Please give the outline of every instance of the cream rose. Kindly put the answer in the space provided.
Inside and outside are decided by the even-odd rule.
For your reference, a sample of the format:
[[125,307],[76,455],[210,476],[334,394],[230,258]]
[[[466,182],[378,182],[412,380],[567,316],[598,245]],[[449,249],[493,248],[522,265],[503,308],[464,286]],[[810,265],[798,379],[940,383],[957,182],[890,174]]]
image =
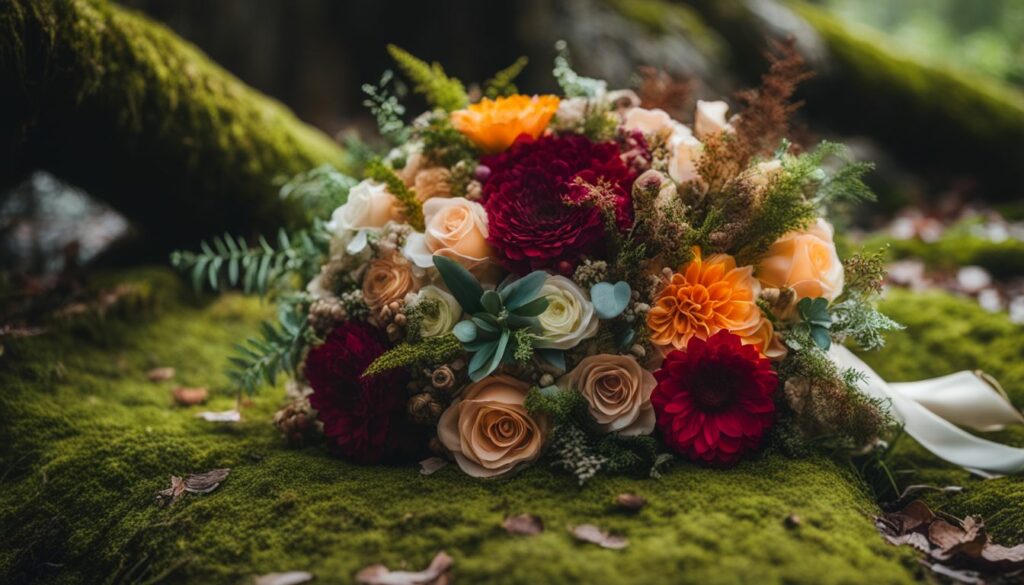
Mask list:
[[370,263],[364,276],[362,291],[364,301],[370,309],[377,311],[389,303],[397,301],[404,301],[407,294],[415,292],[418,288],[419,283],[413,272],[411,263],[404,257],[395,254],[389,257],[382,257],[375,259]]
[[426,201],[423,206],[425,229],[423,234],[415,233],[409,236],[403,253],[418,266],[422,268],[429,268],[433,266],[433,255],[444,255],[457,261],[480,277],[480,267],[492,264],[493,251],[486,239],[488,235],[486,213],[481,204],[460,197],[455,198],[436,198]]
[[500,375],[487,377],[467,387],[460,398],[454,401],[442,415],[438,424],[438,439],[452,454],[463,471],[474,477],[496,477],[507,473],[522,465],[535,460],[540,456],[548,429],[548,421],[542,417],[532,417],[523,405],[529,389],[528,384],[509,376]]
[[730,132],[734,129],[727,121],[726,116],[729,107],[727,103],[723,101],[709,101],[697,100],[694,128],[694,132],[697,138],[703,140],[710,136],[718,134],[724,131]]
[[415,298],[414,303],[419,304],[425,301],[434,301],[430,304],[435,308],[421,311],[419,323],[420,335],[424,337],[434,337],[451,332],[454,326],[462,318],[462,310],[456,299],[448,292],[433,285],[423,286]]
[[394,196],[388,192],[384,185],[370,180],[365,180],[350,189],[346,203],[336,209],[332,214],[331,220],[326,224],[327,229],[336,235],[342,236],[351,231],[367,228],[381,228],[389,221],[399,219],[398,207]]
[[549,276],[542,288],[540,294],[548,299],[548,306],[538,317],[542,332],[535,345],[539,347],[566,350],[577,346],[581,341],[594,336],[598,327],[598,318],[589,299],[572,280],[562,276]]
[[638,131],[646,135],[662,135],[666,136],[671,135],[679,124],[673,120],[668,113],[660,109],[646,109],[637,107],[629,110],[625,113],[623,124],[623,128],[629,131]]
[[669,175],[678,183],[682,184],[699,179],[697,167],[703,148],[703,144],[695,138],[687,127],[680,125],[670,137],[668,143],[671,156],[668,165]]
[[625,436],[647,435],[653,431],[655,424],[655,414],[649,398],[657,383],[652,373],[645,369],[632,357],[620,355],[601,354],[586,357],[568,374],[559,381],[560,386],[580,393],[586,400],[589,412],[602,430],[606,432],[616,432]]
[[785,234],[770,247],[757,268],[757,276],[765,287],[793,289],[798,299],[822,297],[832,301],[842,293],[844,282],[844,271],[833,241],[833,227],[823,219],[819,220],[806,229]]

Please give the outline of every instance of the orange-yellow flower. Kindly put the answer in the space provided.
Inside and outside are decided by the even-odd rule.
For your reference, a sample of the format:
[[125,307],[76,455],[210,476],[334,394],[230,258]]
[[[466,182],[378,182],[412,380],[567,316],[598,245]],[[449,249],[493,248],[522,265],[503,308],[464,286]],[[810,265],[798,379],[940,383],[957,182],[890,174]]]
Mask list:
[[560,102],[558,97],[552,95],[536,96],[514,95],[493,100],[485,98],[465,109],[452,112],[451,117],[452,124],[486,154],[494,154],[505,150],[522,134],[527,134],[534,138],[539,137],[546,127],[557,110]]
[[695,258],[671,276],[665,287],[657,296],[647,318],[651,341],[658,346],[670,346],[684,351],[690,339],[694,337],[705,340],[721,330],[726,330],[740,337],[745,343],[757,345],[764,351],[765,332],[762,328],[764,318],[756,302],[760,292],[760,284],[753,275],[752,266],[738,267],[733,257],[725,254],[716,254],[702,259],[700,248],[694,248]]

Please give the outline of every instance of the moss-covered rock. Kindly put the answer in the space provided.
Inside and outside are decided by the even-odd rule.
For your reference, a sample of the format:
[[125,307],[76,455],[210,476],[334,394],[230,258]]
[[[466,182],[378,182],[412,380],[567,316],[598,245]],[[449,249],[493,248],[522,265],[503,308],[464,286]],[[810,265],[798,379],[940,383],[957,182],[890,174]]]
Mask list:
[[282,105],[245,85],[162,25],[105,0],[11,0],[0,4],[0,113],[0,186],[20,180],[27,171],[43,168],[105,200],[145,228],[145,235],[167,248],[179,245],[193,246],[198,237],[227,229],[248,235],[302,219],[298,205],[278,198],[274,178],[293,175],[327,162],[342,168],[347,164],[343,151],[325,135],[299,121]]
[[[885,350],[861,356],[885,378],[891,381],[919,380],[967,369],[981,369],[997,378],[1016,406],[1024,406],[1024,326],[1014,324],[1003,314],[988,313],[971,300],[939,292],[916,294],[893,289],[881,309],[906,327],[906,331],[891,334]],[[898,440],[888,460],[901,484],[959,485],[966,489],[960,494],[928,497],[930,504],[958,516],[977,514],[983,516],[997,538],[1009,543],[1024,541],[1024,477],[1012,477],[984,480],[973,477],[966,471],[953,467],[927,452],[912,440],[905,437]],[[1016,446],[1024,446],[1024,429],[1018,426],[996,433],[986,433],[981,436]]]
[[[258,395],[241,423],[225,428],[196,419],[197,410],[232,408],[235,396],[220,373],[232,343],[254,331],[255,322],[273,312],[259,301],[230,295],[201,305],[182,302],[179,286],[159,271],[127,276],[128,281],[159,282],[157,298],[131,320],[110,319],[100,327],[72,327],[48,335],[9,343],[0,365],[0,551],[0,582],[89,583],[147,581],[237,583],[249,575],[292,569],[311,570],[322,583],[347,583],[359,567],[376,562],[417,569],[441,548],[454,555],[456,583],[908,583],[920,574],[910,552],[885,545],[869,519],[874,506],[857,478],[845,466],[822,458],[796,460],[770,455],[722,472],[677,463],[660,481],[618,477],[595,480],[580,490],[571,478],[537,467],[507,481],[474,481],[451,467],[425,477],[411,466],[358,467],[331,458],[319,447],[287,450],[268,421],[280,398],[279,389]],[[169,485],[168,475],[202,471],[229,466],[232,474],[220,488],[206,496],[187,495],[172,508],[157,507],[153,494]],[[630,546],[622,552],[574,542],[565,526],[588,521],[629,537]],[[542,516],[548,530],[536,538],[510,537],[499,526],[505,515],[526,512]],[[173,384],[209,386],[213,398],[205,407],[173,407],[169,392]],[[636,515],[617,513],[611,505],[615,495],[629,490],[643,494],[651,503]],[[174,382],[148,382],[145,371],[158,365],[178,368]],[[799,526],[788,528],[784,520],[791,513],[802,518]]]

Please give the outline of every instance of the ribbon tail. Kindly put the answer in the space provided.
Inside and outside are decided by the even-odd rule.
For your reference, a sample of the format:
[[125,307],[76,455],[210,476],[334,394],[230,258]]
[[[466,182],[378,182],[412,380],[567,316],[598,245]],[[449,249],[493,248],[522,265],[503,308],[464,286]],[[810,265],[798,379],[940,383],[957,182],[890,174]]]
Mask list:
[[1000,388],[978,374],[966,370],[952,374],[924,381],[904,383],[891,383],[890,387],[895,391],[917,402],[941,417],[957,425],[969,427],[981,431],[992,431],[1001,430],[1005,425],[1016,424],[1024,424],[1024,415],[1012,405]]
[[[913,383],[919,386],[890,385],[859,358],[843,346],[833,345],[829,356],[842,368],[853,368],[863,373],[866,378],[863,390],[869,396],[888,401],[891,405],[892,414],[901,421],[907,433],[933,454],[954,464],[989,475],[995,474],[1004,475],[1015,474],[1024,471],[1024,449],[1012,447],[977,437],[965,431],[912,397],[923,393],[930,388],[945,388],[952,383],[967,381],[959,374],[928,381]],[[955,420],[972,420],[983,426],[991,426],[990,420],[1009,418],[1004,411],[1000,416],[992,418],[984,416],[977,418],[973,415],[969,417],[953,416]],[[976,383],[985,384],[975,377],[962,397],[957,393],[958,399],[970,399],[980,395],[981,388]],[[954,406],[944,406],[938,410],[949,413]],[[990,394],[994,393],[991,387],[986,386],[985,391]]]

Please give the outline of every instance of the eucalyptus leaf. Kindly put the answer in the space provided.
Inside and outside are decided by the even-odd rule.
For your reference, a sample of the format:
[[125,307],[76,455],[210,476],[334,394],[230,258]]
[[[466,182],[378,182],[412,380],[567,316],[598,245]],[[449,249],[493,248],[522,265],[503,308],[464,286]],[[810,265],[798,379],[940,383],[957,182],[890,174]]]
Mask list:
[[512,311],[515,315],[526,317],[535,317],[541,315],[547,308],[549,304],[547,297],[539,297],[521,306]]
[[478,331],[476,325],[471,321],[462,321],[456,324],[453,329],[453,332],[460,342],[464,344],[474,341],[478,335]]
[[812,327],[810,333],[813,340],[818,347],[825,351],[829,350],[832,342],[831,337],[827,329],[820,327]]
[[498,345],[498,341],[491,341],[475,353],[470,361],[469,368],[469,375],[472,381],[476,382],[482,379],[488,375],[490,371],[486,369],[490,361],[494,355]]
[[565,372],[566,366],[564,351],[550,348],[538,348],[536,351],[543,359],[553,366]]
[[506,322],[509,327],[513,329],[528,328],[535,329],[539,329],[539,321],[537,317],[527,316],[523,316],[516,313],[512,313],[507,318]]
[[434,264],[448,289],[466,312],[475,313],[483,311],[481,300],[485,290],[470,272],[452,259],[436,254],[433,258]]
[[614,284],[606,282],[601,282],[594,285],[590,292],[593,305],[596,313],[601,319],[608,320],[618,317],[628,306],[631,296],[631,289],[628,283],[621,281]]
[[473,316],[471,322],[474,323],[479,330],[490,333],[497,333],[502,330],[500,326],[493,323],[488,320],[481,318],[477,316]]
[[493,372],[500,364],[509,348],[510,332],[506,328],[502,333],[498,341],[492,357],[488,365],[485,376]]

